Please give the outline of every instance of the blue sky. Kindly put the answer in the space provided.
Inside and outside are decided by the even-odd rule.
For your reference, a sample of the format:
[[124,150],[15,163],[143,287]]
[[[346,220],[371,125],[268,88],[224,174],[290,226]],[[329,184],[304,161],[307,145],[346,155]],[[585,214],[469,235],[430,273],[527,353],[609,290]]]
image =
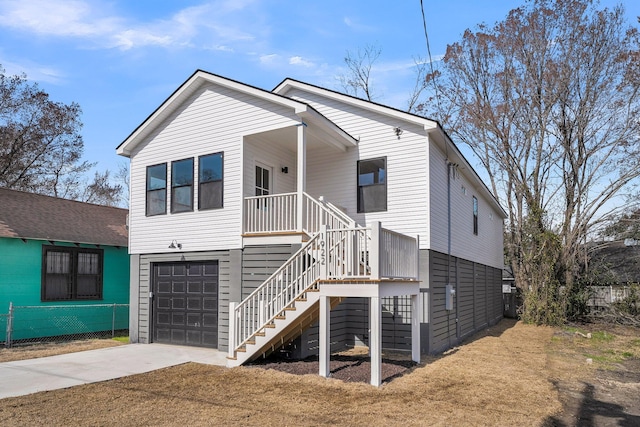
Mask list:
[[[8,74],[25,73],[57,101],[79,103],[83,110],[85,159],[98,163],[97,170],[111,169],[114,173],[124,160],[115,154],[115,147],[198,68],[269,90],[288,76],[339,91],[337,76],[345,72],[343,59],[346,53],[372,43],[383,50],[372,72],[376,101],[399,108],[405,108],[408,95],[414,82],[413,58],[427,55],[419,0],[333,0],[311,1],[273,0],[157,1],[43,0],[0,0],[0,62]],[[504,18],[508,11],[523,4],[525,0],[424,0],[432,57],[441,57],[448,44],[459,40],[464,30],[482,22],[492,24]],[[640,0],[623,1],[630,24],[635,25],[640,14]],[[610,6],[619,2],[605,0],[602,5]]]

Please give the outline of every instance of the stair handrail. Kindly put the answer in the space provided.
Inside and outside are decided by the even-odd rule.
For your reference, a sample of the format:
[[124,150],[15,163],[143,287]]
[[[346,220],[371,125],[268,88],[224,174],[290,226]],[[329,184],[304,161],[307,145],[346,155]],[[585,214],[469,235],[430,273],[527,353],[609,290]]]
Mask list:
[[328,217],[320,221],[313,221],[311,217],[315,217],[308,212],[302,225],[303,231],[309,235],[313,235],[317,233],[321,225],[327,225],[327,227],[331,229],[342,228],[351,228],[356,225],[355,221],[345,213],[334,205],[324,200],[323,197],[316,199],[305,192],[303,192],[303,201],[300,202],[314,206]]
[[[265,281],[241,302],[233,305],[233,313],[230,313],[230,322],[236,323],[230,328],[229,347],[230,353],[241,347],[270,322],[297,298],[317,284],[320,275],[319,266],[320,261],[319,256],[313,256],[313,251],[317,251],[322,234],[318,233],[307,242]],[[295,263],[297,263],[295,277],[291,277],[293,272],[287,270]],[[279,280],[283,283],[279,286],[276,285]],[[285,276],[290,279],[285,283]],[[270,286],[274,282],[276,286]],[[243,312],[246,318],[243,320]],[[268,298],[260,298],[264,296]]]

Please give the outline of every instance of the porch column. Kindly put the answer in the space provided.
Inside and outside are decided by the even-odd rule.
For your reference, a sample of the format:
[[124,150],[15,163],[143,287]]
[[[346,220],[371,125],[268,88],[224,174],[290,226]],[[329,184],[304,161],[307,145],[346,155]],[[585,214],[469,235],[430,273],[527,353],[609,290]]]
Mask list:
[[326,378],[330,376],[330,306],[329,297],[321,294],[319,304],[319,375]]
[[370,334],[369,341],[371,365],[371,385],[378,387],[381,383],[381,348],[382,328],[381,303],[379,297],[370,297]]
[[412,354],[412,360],[417,363],[420,363],[420,293],[415,295],[411,295],[411,332]]
[[296,174],[297,192],[297,231],[301,232],[304,226],[303,221],[304,215],[303,194],[306,190],[306,124],[303,122],[297,126],[297,170]]

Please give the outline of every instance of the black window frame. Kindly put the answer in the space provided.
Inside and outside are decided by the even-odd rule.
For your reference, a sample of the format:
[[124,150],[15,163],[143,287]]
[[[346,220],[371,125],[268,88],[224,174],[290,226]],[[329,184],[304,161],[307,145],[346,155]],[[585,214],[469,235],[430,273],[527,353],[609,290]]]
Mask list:
[[[358,160],[357,165],[356,177],[357,183],[357,213],[362,213],[385,212],[388,208],[388,193],[387,189],[388,175],[388,167],[387,156]],[[378,162],[382,160],[384,162],[383,177],[382,182],[379,181],[380,176],[374,176],[378,181],[370,184],[361,184],[361,164],[368,162]],[[364,196],[365,188],[374,186],[383,189],[381,190],[377,190],[383,192],[384,196],[384,202],[383,206],[375,207],[367,209],[365,206]]]
[[472,196],[473,210],[473,234],[477,236],[478,234],[478,217],[479,213],[478,200],[476,196]]
[[[146,190],[145,211],[145,215],[148,216],[165,215],[167,212],[167,163],[163,163],[146,166]],[[154,168],[161,167],[159,166],[164,166],[164,187],[158,188],[150,188],[151,186],[150,171]],[[151,213],[150,210],[150,206],[151,196],[155,193],[162,193],[164,197],[164,207],[162,211]]]
[[[194,158],[192,157],[171,162],[171,213],[193,212],[194,202]],[[175,180],[177,175],[175,171],[176,166],[182,163],[191,161],[191,171],[189,175],[190,180],[187,184],[183,183],[177,183]],[[179,209],[176,203],[177,198],[175,196],[177,189],[181,189],[189,187],[189,196],[190,198],[188,207]]]
[[[41,301],[45,302],[60,301],[72,301],[103,300],[104,270],[104,250],[99,248],[71,247],[68,246],[42,245],[41,280]],[[55,252],[68,254],[68,273],[48,272],[48,253]],[[79,271],[80,264],[79,260],[80,254],[94,254],[98,256],[96,273],[83,273]],[[54,275],[61,276],[66,275],[66,295],[63,297],[50,297],[49,294],[53,292],[50,288],[54,286],[53,277],[51,277],[51,281],[46,280]],[[95,275],[95,281],[96,292],[89,294],[83,294],[79,292],[80,283],[82,278],[90,278]]]
[[[203,210],[222,209],[224,206],[224,152],[218,152],[204,155],[198,157],[198,210]],[[203,179],[203,159],[216,156],[220,156],[220,178]],[[217,183],[220,182],[220,199],[218,204],[214,203],[212,206],[203,206],[203,199],[202,195],[206,192],[203,191],[203,186],[207,184]]]

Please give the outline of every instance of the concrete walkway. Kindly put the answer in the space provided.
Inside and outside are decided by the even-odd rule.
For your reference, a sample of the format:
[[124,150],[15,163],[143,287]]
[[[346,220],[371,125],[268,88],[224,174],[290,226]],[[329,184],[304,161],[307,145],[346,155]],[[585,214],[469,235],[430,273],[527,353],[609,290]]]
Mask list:
[[119,346],[34,359],[0,363],[0,399],[5,398],[70,387],[77,385],[108,380],[151,371],[188,362],[193,362],[225,366],[227,353],[212,349],[158,344],[128,344]]

